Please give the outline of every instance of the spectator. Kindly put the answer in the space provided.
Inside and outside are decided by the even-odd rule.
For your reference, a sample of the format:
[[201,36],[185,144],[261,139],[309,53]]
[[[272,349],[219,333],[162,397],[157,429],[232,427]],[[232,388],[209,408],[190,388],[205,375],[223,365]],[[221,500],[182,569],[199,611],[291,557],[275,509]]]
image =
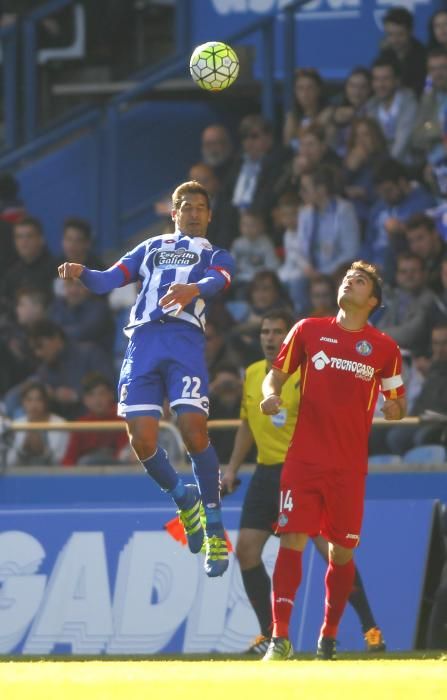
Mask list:
[[[46,387],[49,395],[52,408],[59,414],[68,419],[77,418],[82,410],[81,397],[82,380],[85,375],[91,372],[100,372],[109,378],[113,378],[112,358],[93,343],[79,343],[75,341],[68,342],[63,330],[50,320],[44,320],[35,324],[30,330],[29,335],[30,344],[34,354],[38,361],[36,376]],[[17,406],[17,395],[20,388],[16,387],[5,396],[5,404],[9,415],[14,416]]]
[[[347,264],[356,258],[360,242],[359,224],[352,204],[337,195],[338,185],[336,171],[328,166],[321,166],[312,174],[306,174],[301,179],[301,194],[306,205],[300,211],[298,230],[298,243],[300,255],[302,256],[301,269],[302,286],[301,293],[301,312],[307,307],[308,281],[316,275],[323,274],[335,275],[342,266]],[[295,306],[300,303],[300,299],[294,298]]]
[[382,54],[386,56],[390,55],[398,61],[400,68],[401,78],[403,86],[412,89],[417,95],[421,94],[424,87],[426,74],[426,48],[413,35],[413,15],[405,7],[392,7],[386,13],[383,19],[385,38],[382,49]]
[[313,124],[318,123],[326,103],[325,94],[324,83],[319,73],[315,70],[311,68],[297,69],[295,75],[293,105],[291,111],[287,113],[283,130],[283,141],[284,145],[290,147],[295,151],[299,151],[301,147],[300,141],[301,137],[301,132],[303,128]]
[[[242,396],[242,382],[238,367],[223,365],[215,375],[209,386],[210,410],[209,416],[210,420],[219,420],[238,419],[239,415]],[[221,464],[226,464],[230,456],[232,449],[234,429],[220,429],[213,431],[213,444],[216,450]]]
[[263,270],[256,273],[247,289],[245,310],[237,326],[231,331],[230,338],[231,346],[239,353],[243,367],[263,357],[262,356],[259,334],[264,314],[277,309],[284,309],[291,310],[292,304],[277,274],[270,270]]
[[14,225],[14,243],[19,260],[6,271],[0,284],[2,295],[12,301],[15,297],[18,289],[28,287],[42,290],[51,298],[53,280],[56,270],[56,263],[47,247],[41,222],[33,217],[25,217]]
[[435,297],[433,292],[426,285],[426,278],[423,260],[414,253],[400,253],[397,259],[396,286],[389,294],[385,304],[385,310],[376,326],[395,340],[401,348],[410,351],[414,356],[427,355],[429,351],[430,341],[430,327],[429,322],[433,312]]
[[7,328],[5,334],[5,341],[16,362],[16,365],[19,370],[19,375],[16,379],[16,383],[25,379],[35,371],[37,363],[29,343],[28,336],[29,331],[35,323],[45,320],[47,316],[48,299],[43,291],[31,289],[22,289],[17,291],[15,306],[15,313],[16,321]]
[[[63,226],[62,243],[62,256],[58,259],[56,267],[65,261],[82,264],[91,269],[103,270],[105,267],[102,261],[92,250],[92,232],[90,224],[84,219],[77,217],[70,217],[65,219]],[[56,278],[54,285],[55,292],[57,296],[63,295],[63,287],[62,280]],[[55,274],[57,273],[57,269],[55,269]]]
[[[127,456],[128,437],[125,429],[115,431],[100,431],[72,432],[62,462],[64,466],[85,465],[105,465],[118,464],[122,462],[121,455]],[[81,414],[78,420],[85,422],[108,421],[116,421],[123,424],[123,419],[117,416],[117,408],[115,400],[113,387],[109,380],[99,373],[93,373],[85,376],[82,382],[82,402],[88,413]]]
[[[14,431],[13,436],[13,441],[7,453],[7,466],[37,466],[43,465],[48,466],[59,465],[64,454],[68,440],[68,433],[64,431],[27,430],[29,431]],[[53,424],[65,423],[64,419],[50,411],[50,403],[48,393],[44,385],[37,381],[30,381],[23,385],[20,392],[21,404],[24,414],[17,421],[26,423],[41,422]]]
[[236,353],[231,344],[227,343],[224,331],[215,322],[208,319],[205,329],[205,356],[210,378],[211,381],[222,367],[235,366],[239,366],[240,362],[240,358]]
[[[421,416],[427,409],[447,415],[447,325],[443,324],[432,328],[431,339],[432,357],[421,391],[415,401],[413,408],[409,413],[414,416]],[[390,429],[386,437],[388,448],[390,452],[401,455],[412,447],[429,443],[439,442],[445,430],[445,424],[427,424],[416,428],[412,426],[397,426]]]
[[436,295],[435,302],[435,306],[433,316],[433,321],[432,325],[447,324],[447,257],[443,259],[441,266],[441,278],[442,290]]
[[314,172],[320,165],[329,165],[336,168],[341,166],[341,160],[333,150],[329,148],[327,144],[325,130],[321,127],[317,125],[312,125],[302,130],[300,146],[300,151],[295,157],[296,162],[295,167],[296,172],[300,175]]
[[341,157],[345,157],[350,133],[353,120],[366,115],[366,104],[371,95],[371,73],[367,68],[361,67],[356,67],[351,72],[345,82],[342,95],[337,96],[331,106],[327,108],[326,128],[327,140],[331,148]]
[[224,181],[232,165],[234,156],[234,150],[231,136],[229,130],[224,126],[220,124],[213,124],[206,127],[203,131],[201,137],[201,153],[203,162],[207,165],[212,168],[216,176],[220,182]]
[[[282,195],[278,203],[277,214],[278,219],[283,229],[283,247],[284,261],[278,270],[278,275],[282,283],[288,291],[289,295],[292,300],[299,294],[300,286],[300,273],[301,257],[298,245],[298,237],[297,235],[300,201],[297,195],[293,191]],[[297,283],[299,290],[294,290]]]
[[311,279],[309,285],[309,308],[304,316],[308,317],[321,318],[336,315],[337,308],[337,297],[336,286],[333,278],[328,275],[319,275]]
[[377,121],[370,117],[359,117],[352,122],[350,133],[347,144],[347,150],[343,165],[344,167],[345,194],[355,207],[357,215],[362,225],[366,226],[370,208],[375,200],[374,179],[375,172],[379,166],[388,156],[387,144],[383,133]]
[[447,48],[432,49],[428,56],[428,74],[432,84],[430,89],[422,96],[411,138],[411,143],[413,155],[417,163],[422,166],[428,161],[433,170],[438,164],[442,165],[446,157],[444,142],[446,123],[445,95],[447,94]]
[[442,292],[441,271],[442,262],[447,253],[447,244],[440,235],[433,219],[427,215],[422,213],[411,216],[406,223],[406,240],[410,251],[421,258],[424,263],[428,286],[436,292]]
[[235,295],[240,298],[244,295],[247,285],[258,271],[264,269],[276,269],[279,263],[272,243],[266,232],[265,221],[261,213],[251,209],[241,210],[239,217],[239,235],[232,244],[230,251],[235,260],[235,272],[233,284]]
[[378,199],[371,209],[368,219],[365,237],[359,256],[378,266],[388,283],[393,283],[395,271],[395,257],[397,253],[406,248],[405,239],[405,221],[410,216],[435,205],[435,201],[431,194],[418,183],[411,181],[404,166],[393,159],[388,159],[381,164],[375,174],[374,182]]
[[394,159],[405,164],[410,164],[410,142],[411,134],[415,124],[418,105],[415,95],[410,89],[401,87],[398,63],[391,57],[379,57],[374,63],[372,69],[372,75],[373,95],[367,105],[367,114],[378,121],[385,136],[390,154]]
[[431,16],[429,23],[429,31],[428,48],[429,52],[433,49],[441,48],[443,49],[447,49],[447,9],[440,9]]
[[48,311],[48,317],[62,328],[66,336],[70,339],[93,342],[108,352],[113,347],[115,332],[114,320],[106,299],[92,294],[79,280],[61,280],[63,284],[64,295],[54,300]]
[[227,247],[234,237],[234,232],[237,231],[239,209],[253,208],[263,213],[268,222],[274,204],[276,200],[275,185],[281,173],[286,162],[290,157],[290,152],[285,148],[275,146],[272,127],[261,115],[252,114],[244,117],[240,124],[239,131],[242,143],[242,153],[235,161],[227,177],[222,190],[223,206],[226,211],[225,221],[222,222],[223,233],[220,239],[220,245]]
[[12,224],[18,223],[25,215],[25,211],[22,199],[20,198],[19,187],[19,183],[11,173],[6,172],[1,174],[0,175],[0,220],[8,222]]

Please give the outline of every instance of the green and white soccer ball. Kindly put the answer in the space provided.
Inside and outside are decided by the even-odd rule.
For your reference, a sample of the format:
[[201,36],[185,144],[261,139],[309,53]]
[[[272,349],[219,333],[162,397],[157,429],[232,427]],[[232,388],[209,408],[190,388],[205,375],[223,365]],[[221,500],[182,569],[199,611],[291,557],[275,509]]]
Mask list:
[[195,48],[190,59],[190,72],[193,79],[200,87],[206,90],[216,92],[226,89],[236,80],[239,72],[239,60],[235,51],[229,46],[221,42],[211,41],[203,44]]

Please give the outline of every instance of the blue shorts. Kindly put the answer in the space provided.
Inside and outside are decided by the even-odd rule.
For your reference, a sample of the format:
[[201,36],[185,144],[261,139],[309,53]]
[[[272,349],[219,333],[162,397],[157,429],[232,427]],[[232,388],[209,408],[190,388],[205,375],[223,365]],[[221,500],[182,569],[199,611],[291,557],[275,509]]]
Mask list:
[[208,415],[209,406],[208,393],[208,373],[205,360],[205,338],[203,332],[188,322],[173,320],[148,322],[136,328],[129,342],[123,362],[118,385],[118,414],[128,419],[145,415],[158,417],[162,415],[164,398],[168,399],[171,409],[177,411],[203,412]]

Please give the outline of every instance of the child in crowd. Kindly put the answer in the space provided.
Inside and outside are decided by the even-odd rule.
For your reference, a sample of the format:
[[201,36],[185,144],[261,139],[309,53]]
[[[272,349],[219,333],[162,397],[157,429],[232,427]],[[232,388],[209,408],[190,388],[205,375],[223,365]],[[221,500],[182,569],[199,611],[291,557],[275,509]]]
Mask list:
[[[125,429],[115,431],[103,431],[99,432],[89,431],[71,434],[67,450],[63,459],[63,466],[117,464],[127,460],[128,454],[128,438]],[[113,387],[107,379],[98,373],[92,373],[84,378],[82,400],[88,412],[78,419],[87,422],[96,421],[123,421],[116,415],[116,406]]]
[[231,252],[235,259],[236,266],[233,284],[235,297],[242,298],[249,283],[257,272],[264,269],[276,270],[279,263],[272,242],[265,231],[265,220],[259,212],[250,209],[240,210],[239,221],[239,237],[235,239],[231,247]]

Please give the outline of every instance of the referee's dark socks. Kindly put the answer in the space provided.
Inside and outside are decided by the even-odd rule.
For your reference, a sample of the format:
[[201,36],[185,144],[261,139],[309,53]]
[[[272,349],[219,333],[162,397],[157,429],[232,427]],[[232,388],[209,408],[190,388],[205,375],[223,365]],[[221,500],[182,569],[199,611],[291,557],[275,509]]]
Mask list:
[[242,578],[245,590],[259,623],[261,634],[270,638],[272,625],[271,596],[271,581],[262,562],[254,568],[241,571]]
[[366,632],[370,629],[377,626],[367,598],[363,583],[357,568],[356,566],[355,573],[355,577],[352,591],[349,597],[348,601],[352,606],[356,612],[359,618],[363,632]]

